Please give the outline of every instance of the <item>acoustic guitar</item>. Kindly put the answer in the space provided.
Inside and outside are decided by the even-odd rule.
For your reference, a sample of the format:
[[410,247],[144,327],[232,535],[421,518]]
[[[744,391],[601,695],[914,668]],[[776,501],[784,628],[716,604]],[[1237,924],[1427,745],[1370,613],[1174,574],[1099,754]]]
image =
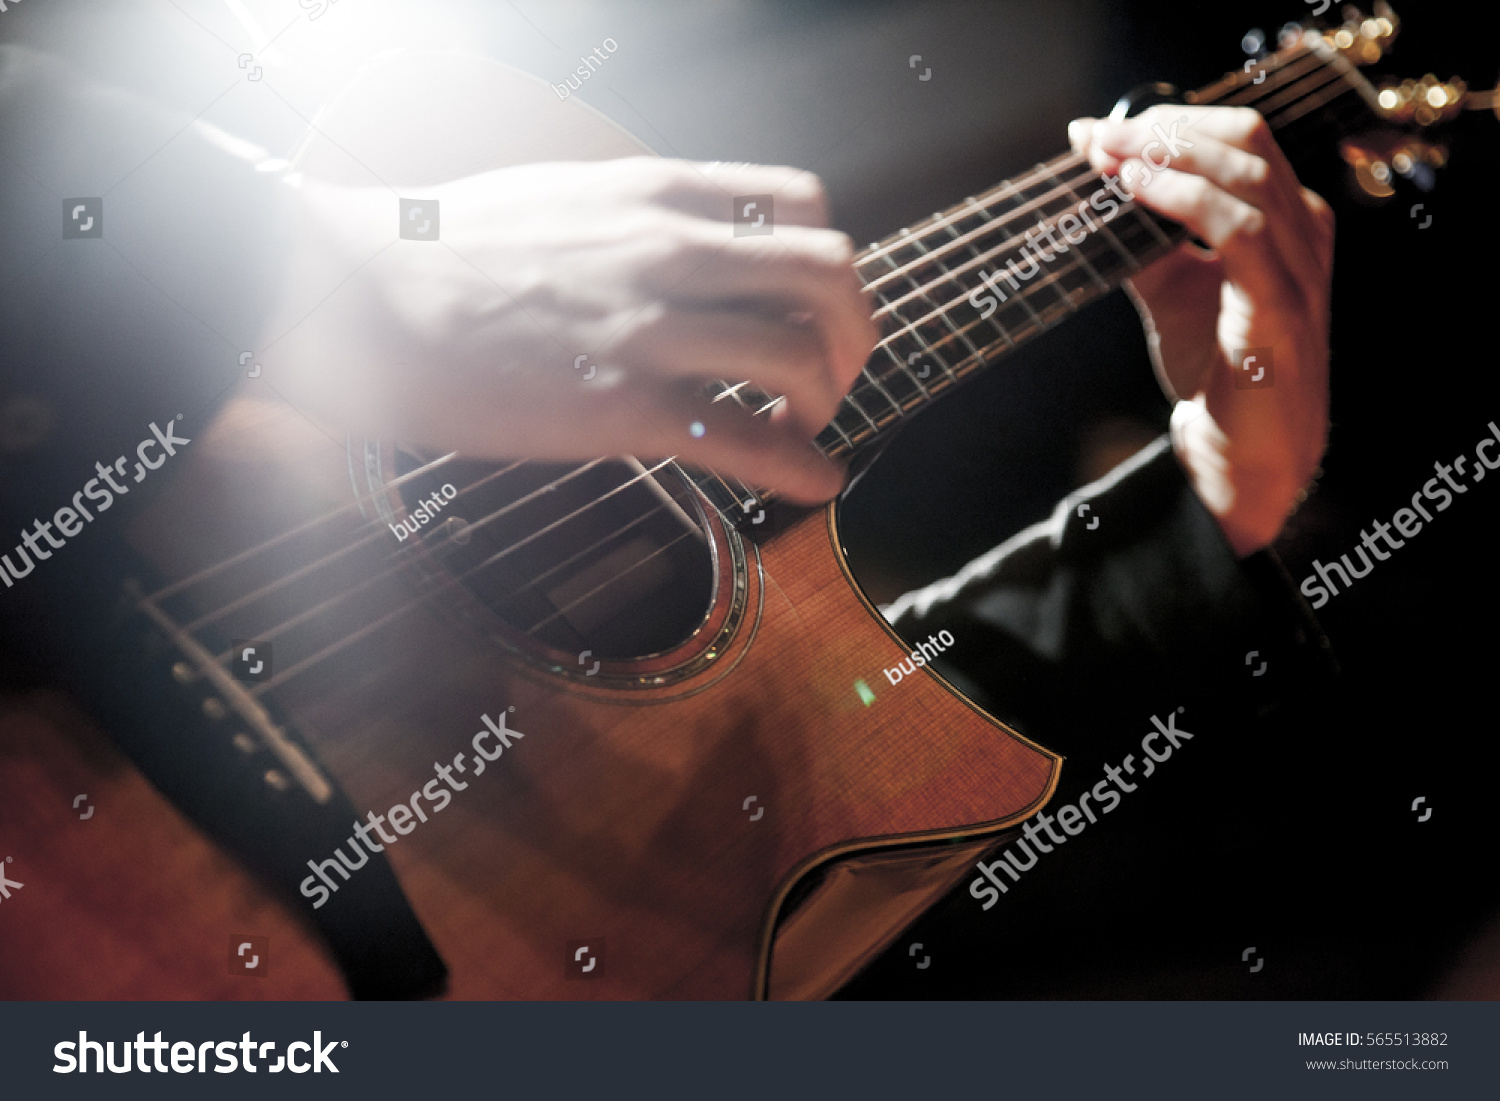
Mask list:
[[[952,639],[902,640],[864,596],[842,553],[838,506],[797,510],[734,480],[668,462],[482,463],[367,437],[340,446],[250,377],[173,461],[173,481],[129,529],[141,565],[119,581],[114,633],[162,718],[152,728],[198,762],[160,785],[233,852],[252,853],[258,832],[277,833],[280,856],[247,857],[330,942],[356,996],[437,993],[480,998],[809,998],[829,995],[966,875],[975,860],[1048,802],[1062,761],[965,700],[927,661]],[[1188,232],[1109,192],[1080,155],[1063,155],[862,250],[856,270],[875,294],[884,339],[816,444],[829,456],[866,462],[904,421],[1182,243]],[[316,119],[296,170],[351,185],[383,181],[414,200],[431,184],[508,164],[637,156],[649,150],[610,121],[531,76],[479,59],[403,55],[372,66]],[[1397,32],[1393,13],[1282,37],[1280,49],[1181,100],[1258,108],[1292,157],[1375,126],[1388,147],[1343,146],[1354,168],[1432,159],[1413,131],[1459,111],[1462,89],[1376,91],[1356,68],[1379,58]],[[1005,282],[1005,264],[1039,220],[1074,242],[1026,280]],[[763,411],[775,400],[751,385],[713,384],[709,396]],[[124,737],[148,765],[145,734]]]

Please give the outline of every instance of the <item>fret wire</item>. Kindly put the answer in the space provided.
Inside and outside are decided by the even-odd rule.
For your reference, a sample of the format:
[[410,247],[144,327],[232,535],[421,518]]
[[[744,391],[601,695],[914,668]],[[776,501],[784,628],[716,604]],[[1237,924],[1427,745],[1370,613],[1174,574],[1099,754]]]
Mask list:
[[[1082,247],[1092,238],[1087,235],[1080,242],[1073,242],[1064,233],[1063,238],[1071,247],[1076,249],[1078,261],[1092,278],[1101,293],[1107,293],[1111,288],[1088,260]],[[1065,184],[1053,174],[1053,179],[1066,189],[1071,197],[1077,204],[1066,213],[1074,214],[1076,220],[1078,210],[1087,205],[1085,201],[1080,199],[1075,188],[1070,184]]]
[[[1034,283],[1028,283],[1026,289],[1017,285],[1013,288],[1016,296],[1025,295],[1028,290],[1038,294],[1041,288],[1050,282],[1052,290],[1067,307],[1068,313],[1077,313],[1080,304],[1074,300],[1073,293],[1064,287],[1062,276],[1077,266],[1070,260],[1066,265],[1060,264],[1054,269],[1034,255],[1033,262],[1048,274]],[[1053,228],[1061,213],[1053,214],[1044,214],[1040,220],[1043,225]],[[1059,197],[1062,186],[1050,189],[1043,198],[1044,203],[1050,202]],[[1061,249],[1054,248],[1053,261],[1058,261],[1062,252],[1072,252],[1066,243]],[[1045,172],[1045,165],[1038,165],[1034,171]],[[1008,281],[1015,279],[1015,272],[1007,277]],[[1012,260],[1007,259],[1007,268]],[[1048,173],[1055,181],[1056,176]]]
[[[940,364],[953,385],[984,364],[984,355],[969,337],[980,323],[956,327],[948,315],[969,293],[957,276],[972,269],[1016,251],[1023,238],[1011,226],[1065,193],[1078,203],[1078,184],[1093,175],[1091,171],[1071,181],[1061,176],[1087,164],[1080,154],[1065,154],[1030,171],[1018,181],[1004,181],[989,192],[934,217],[934,224],[914,237],[909,230],[870,247],[856,259],[856,269],[883,259],[888,270],[872,278],[869,284],[885,304],[879,312],[892,316],[901,326],[880,341],[893,367],[912,380],[925,397],[930,393],[912,374],[893,344],[907,334]],[[1274,129],[1284,128],[1351,91],[1362,91],[1350,78],[1359,76],[1340,54],[1323,57],[1302,48],[1265,70],[1274,82],[1270,88],[1234,86],[1222,92],[1215,88],[1195,101],[1194,106],[1209,106],[1233,96],[1236,105],[1255,105]],[[1101,237],[1135,271],[1144,265],[1108,224],[1101,221],[1083,242],[1068,242],[1079,255],[1010,297],[1018,299],[1040,331],[1049,327],[1031,304],[1030,298],[1042,285],[1055,284],[1059,298],[1075,309],[1072,294],[1063,288],[1059,277],[1081,267],[1100,290],[1109,289],[1109,283],[1081,251],[1092,236]],[[949,282],[965,293],[934,311],[910,322],[902,318],[897,308],[919,298],[933,303],[932,289]],[[1121,204],[1161,248],[1171,250],[1177,244],[1143,205],[1132,201]],[[829,425],[853,449],[883,429],[851,395],[845,399],[874,431],[846,433],[837,415]],[[1015,194],[1020,186],[1037,187],[1049,177],[1055,186],[1045,194],[997,214],[991,209]],[[918,329],[936,317],[946,323],[952,333],[930,344]],[[936,353],[956,339],[972,351],[952,365]],[[914,288],[891,301],[879,289],[904,277]],[[891,255],[904,245],[915,245],[920,254],[918,261],[899,265]],[[983,224],[961,234],[953,224],[975,212],[984,219]],[[943,257],[965,248],[975,259],[950,269]],[[913,274],[934,263],[942,275],[922,286]],[[973,242],[995,234],[998,229],[1012,235],[982,251]],[[997,319],[991,322],[1009,350],[1018,342]],[[925,238],[943,230],[948,238],[936,247],[929,247]],[[1044,214],[1037,216],[1045,226],[1050,219]]]
[[[1007,297],[1019,301],[1037,327],[1038,332],[1045,331],[1048,326],[1044,323],[1039,315],[1029,302],[1030,286],[1023,290],[1018,285],[1013,295]],[[995,274],[997,278],[1006,270],[1004,265],[999,265],[997,260],[997,266]],[[1020,238],[1013,236],[999,248],[1003,248]],[[983,273],[981,263],[980,271],[981,277]],[[997,303],[997,315],[999,311]],[[1006,258],[1008,263],[1010,258]]]
[[[1052,198],[1050,194],[1026,200],[1019,206],[1007,211],[1003,217],[991,220],[985,225],[960,236],[930,252],[937,254],[944,253],[960,244],[971,244],[973,237],[997,226],[1002,229],[1010,230],[1009,223],[1019,220],[1021,215],[1031,213]],[[995,190],[997,199],[1007,198],[1004,192],[1019,192],[1019,187],[1012,181],[1003,181]],[[869,285],[878,290],[878,284],[892,276],[906,275],[907,271],[899,268],[879,277]],[[1077,158],[1072,168],[1083,167],[1088,163],[1082,154],[1073,154],[1070,159]],[[1010,240],[1022,239],[1023,234],[1015,234]],[[901,305],[905,299],[898,299],[892,306]],[[1093,175],[1092,169],[1086,169],[1086,175]],[[902,245],[913,243],[907,240],[901,240]]]
[[919,390],[921,399],[925,401],[930,400],[931,394],[920,378],[910,370],[909,366],[903,364],[899,356],[888,343],[882,341],[877,347],[877,351],[884,351],[899,372],[903,372],[906,376]]
[[[908,243],[902,234],[895,234],[871,248],[864,257],[855,259],[857,263],[883,256],[887,252],[903,246]],[[1055,157],[1047,164],[1060,167],[1065,161],[1073,161],[1075,167],[1086,162],[1086,157],[1082,154],[1069,151]],[[1019,180],[1005,180],[991,188],[989,193],[995,193],[1020,186],[1034,186],[1023,177]],[[942,228],[934,225],[933,229]],[[908,228],[905,233],[911,233]]]
[[749,384],[748,379],[730,386],[720,380],[718,384],[725,387],[718,395],[713,398],[711,403],[715,404],[727,398],[731,399],[743,409],[749,410],[749,406],[740,395],[739,391]]
[[[869,370],[867,361],[861,370],[862,377],[868,380],[895,409],[900,416],[905,416],[906,408],[897,400],[893,396]],[[876,297],[884,302],[888,301],[883,291],[876,290]],[[892,310],[892,315],[899,321],[904,320]],[[908,277],[908,281],[915,287],[915,281]],[[883,258],[889,263],[893,263],[888,256]],[[909,234],[909,230],[904,230],[903,234]]]
[[838,410],[836,409],[834,417],[830,421],[828,427],[832,427],[848,447],[852,449],[854,445],[852,440],[837,422]]
[[1141,265],[1132,252],[1124,246],[1107,222],[1101,218],[1098,223],[1097,233],[1103,236],[1113,248],[1115,252],[1122,256],[1133,272],[1141,270]]
[[[1288,80],[1279,80],[1275,87],[1263,90],[1256,87],[1250,97],[1248,102],[1264,105],[1272,100],[1279,93],[1292,90],[1293,86],[1301,82],[1302,78],[1298,76]],[[885,252],[908,242],[903,240],[881,243],[874,246],[863,256],[856,259],[856,264],[878,257],[886,259]],[[1082,154],[1070,154],[1062,155],[1037,167],[1045,170],[1056,178],[1054,168],[1071,159],[1075,161],[1075,166],[1086,162]],[[1300,47],[1303,51],[1300,55],[1289,59],[1275,70],[1266,70],[1270,73],[1291,69],[1294,62],[1304,57],[1317,57],[1312,52]],[[946,228],[953,218],[958,217],[961,208],[956,206],[935,229]],[[1212,105],[1217,102],[1214,95],[1210,94],[1197,101],[1194,105]],[[1017,186],[1016,181],[1006,181],[993,190],[1000,191]],[[1007,213],[1007,221],[1016,215],[1035,205],[1030,203],[1025,207]],[[1296,95],[1306,95],[1305,89],[1297,89]],[[1319,71],[1326,74],[1327,68],[1325,64]],[[1039,201],[1044,202],[1052,196],[1045,196]],[[1325,80],[1319,87],[1323,86],[1329,82]],[[1268,119],[1274,125],[1276,120]],[[1257,94],[1261,99],[1256,100]],[[1028,178],[1022,177],[1023,182]]]
[[[966,274],[970,268],[982,268],[983,264],[995,258],[998,254],[1016,245],[1018,251],[1025,248],[1024,234],[1013,232],[1007,223],[1012,220],[1015,213],[1035,209],[1036,205],[1055,196],[1044,196],[1038,199],[1027,201],[1023,206],[1019,207],[1004,219],[994,219],[994,225],[1013,233],[1011,237],[983,253],[974,260],[967,261],[950,270],[950,275],[937,282],[953,281],[957,283],[957,275]],[[890,312],[894,312],[895,307],[902,305],[911,298],[923,294],[923,290],[919,288],[892,302],[889,308]],[[886,307],[876,311],[877,318],[886,311]],[[1085,174],[1090,178],[1097,178],[1090,169]],[[1002,263],[997,266],[1002,272],[1006,266]],[[970,288],[963,288],[965,296]],[[1039,219],[1045,225],[1045,219]]]
[[[941,319],[953,335],[957,336],[968,349],[971,354],[980,355],[980,350],[970,341],[965,333],[954,325],[947,310],[941,310]],[[945,272],[947,279],[952,277],[946,264],[940,258],[935,260],[941,270]],[[948,232],[955,240],[960,236],[950,223],[945,227]],[[921,341],[920,333],[913,334]],[[928,301],[932,301],[930,296],[924,295]],[[973,251],[971,244],[969,249]]]
[[[950,384],[955,384],[958,380],[943,355],[939,354],[937,348],[929,344],[919,331],[913,331],[912,335],[922,350],[922,358],[929,357],[940,367]],[[920,378],[913,378],[926,394],[927,388]],[[944,380],[940,378],[933,380],[933,391],[941,388],[938,384]]]
[[[972,352],[977,353],[978,349],[973,346],[953,324],[951,319],[948,315],[948,310],[932,299],[925,288],[918,288],[921,298],[934,308],[934,313],[949,329],[951,334],[957,336]],[[912,243],[921,250],[925,258],[930,258],[944,274],[944,278],[938,282],[949,281],[949,270],[942,260],[929,251],[918,237]],[[912,337],[930,354],[937,358],[939,363],[943,362],[941,358],[936,355],[935,351],[923,338],[918,327],[927,319],[908,325]],[[926,388],[921,385],[919,380],[912,379],[926,395]],[[949,224],[948,231],[955,233]],[[933,313],[929,313],[926,317],[932,317]],[[901,320],[900,315],[896,314],[897,319]],[[946,343],[946,336],[941,343]],[[910,282],[916,282],[909,277]],[[891,262],[888,256],[886,261]],[[907,374],[911,375],[908,369]]]
[[[1022,235],[1014,234],[986,253],[976,255],[974,260],[968,261],[959,267],[958,271],[962,271],[972,266],[977,266],[981,271],[984,264],[995,258],[995,254],[1019,243],[1024,248],[1024,239]],[[948,308],[960,301],[967,296],[968,289],[956,280],[957,272],[951,271],[942,281],[953,281],[959,286],[961,292],[958,298],[953,301]],[[935,314],[928,314],[914,322],[907,323],[904,328],[891,335],[899,335],[903,332],[909,331],[916,325],[924,323],[932,318]],[[1013,184],[1007,181],[1001,185],[1000,191],[1014,190]],[[1033,316],[1040,328],[1045,328],[1027,303],[1026,308]],[[995,224],[1002,229],[1008,229],[1005,220],[994,219]],[[1028,203],[1023,207],[1017,209],[1029,209],[1033,203]],[[1004,271],[1004,265],[999,265],[999,270]],[[897,305],[906,300],[903,299],[892,305]],[[1005,336],[1010,340],[1008,332]]]
[[[842,402],[852,406],[864,419],[877,434],[881,426],[875,422],[863,408],[854,400],[856,389],[851,389],[849,393],[844,396]],[[859,442],[856,433],[855,442]]]
[[907,411],[890,393],[870,371],[867,363],[861,370],[861,376],[869,382],[886,400],[893,408],[897,416],[905,416]]
[[1147,229],[1158,241],[1161,245],[1168,249],[1175,247],[1170,239],[1151,215],[1139,203],[1131,203],[1130,205],[1138,223],[1144,223]]
[[[1017,344],[1006,328],[998,319],[999,309],[989,322],[997,328],[1006,342],[1007,350],[1015,348]],[[977,204],[979,208],[978,213],[988,222],[994,220],[988,209],[981,204]],[[978,251],[970,243],[969,248],[978,257]],[[1007,190],[1007,187],[1003,187],[999,190]]]

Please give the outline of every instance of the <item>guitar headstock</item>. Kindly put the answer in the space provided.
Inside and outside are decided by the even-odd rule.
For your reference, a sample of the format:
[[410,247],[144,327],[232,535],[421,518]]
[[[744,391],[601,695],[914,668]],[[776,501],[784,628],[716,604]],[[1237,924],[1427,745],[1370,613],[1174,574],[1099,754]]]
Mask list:
[[1426,193],[1436,184],[1435,170],[1448,163],[1448,148],[1434,137],[1435,132],[1467,110],[1494,109],[1500,116],[1500,90],[1475,92],[1458,76],[1444,81],[1429,73],[1419,79],[1384,78],[1374,83],[1357,71],[1378,64],[1390,54],[1402,25],[1391,5],[1380,0],[1369,15],[1350,3],[1337,10],[1341,21],[1333,23],[1322,18],[1332,6],[1331,0],[1308,0],[1313,20],[1287,23],[1277,35],[1278,54],[1269,56],[1263,31],[1251,30],[1241,43],[1252,58],[1236,82],[1253,82],[1249,71],[1257,63],[1273,62],[1293,51],[1309,50],[1345,68],[1345,79],[1356,86],[1368,109],[1367,123],[1358,134],[1340,141],[1340,154],[1351,170],[1357,198],[1379,201],[1395,196],[1398,178]]

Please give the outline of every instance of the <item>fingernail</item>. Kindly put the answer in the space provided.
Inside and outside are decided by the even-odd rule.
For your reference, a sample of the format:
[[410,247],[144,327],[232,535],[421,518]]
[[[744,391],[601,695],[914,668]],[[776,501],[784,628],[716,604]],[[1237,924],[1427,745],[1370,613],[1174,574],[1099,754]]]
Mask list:
[[1068,135],[1070,143],[1076,148],[1082,146],[1089,132],[1091,126],[1095,120],[1088,118],[1079,118],[1071,121],[1068,125]]

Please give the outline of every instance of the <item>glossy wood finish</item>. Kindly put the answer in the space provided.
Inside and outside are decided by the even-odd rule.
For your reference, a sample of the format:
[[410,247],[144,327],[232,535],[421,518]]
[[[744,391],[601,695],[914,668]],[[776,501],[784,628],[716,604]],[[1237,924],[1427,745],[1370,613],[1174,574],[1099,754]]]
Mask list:
[[[891,687],[882,673],[909,650],[861,596],[845,569],[830,510],[807,514],[747,553],[751,607],[741,631],[711,667],[653,699],[634,692],[573,686],[522,664],[437,613],[422,608],[290,683],[277,695],[310,729],[322,758],[358,808],[382,812],[420,789],[482,730],[481,716],[501,713],[525,736],[480,775],[456,775],[468,788],[386,851],[415,909],[451,969],[453,998],[744,998],[763,993],[773,923],[780,901],[799,875],[824,860],[895,843],[995,833],[1038,810],[1056,785],[1060,761],[970,705],[929,670]],[[344,451],[296,412],[247,381],[210,429],[194,441],[167,492],[132,529],[137,544],[170,579],[191,573],[349,502],[351,493]],[[374,77],[384,123],[364,135],[332,114],[319,123],[362,163],[399,181],[403,163],[427,178],[525,160],[615,157],[639,148],[614,126],[502,66],[445,61],[408,70],[415,84]],[[234,613],[221,623],[227,635],[246,639],[307,606],[305,591]],[[153,895],[116,907],[115,920],[124,938],[177,920]],[[414,593],[398,573],[373,584],[358,600],[367,616],[409,603]],[[394,546],[381,541],[352,555],[332,586],[388,571]],[[231,886],[194,880],[211,910],[181,917],[194,928],[221,920],[224,893],[245,889],[237,872]],[[569,942],[602,943],[602,963],[586,980],[569,977]],[[474,107],[434,120],[412,104],[403,87]],[[243,592],[248,579],[230,575],[194,594],[209,609]],[[330,526],[307,556],[347,545],[359,532],[357,516]],[[327,989],[311,963],[306,980],[281,996],[317,996]],[[393,151],[391,135],[419,122],[420,141]],[[216,984],[182,987],[185,996],[227,996]],[[301,939],[295,918],[277,917],[284,938]],[[855,690],[859,679],[877,695],[868,707]],[[170,866],[171,851],[143,856]]]

